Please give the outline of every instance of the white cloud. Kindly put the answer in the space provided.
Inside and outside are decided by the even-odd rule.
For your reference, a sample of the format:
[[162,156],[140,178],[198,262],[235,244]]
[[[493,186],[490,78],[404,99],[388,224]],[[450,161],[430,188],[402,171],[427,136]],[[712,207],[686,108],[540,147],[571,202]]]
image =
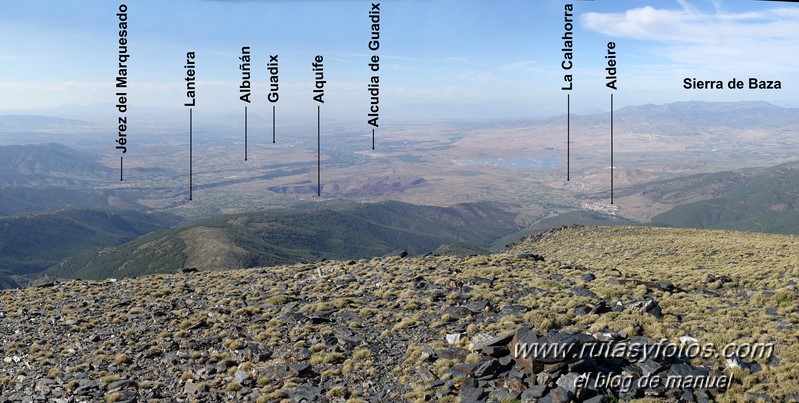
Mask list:
[[14,61],[29,60],[33,59],[31,55],[27,54],[0,54],[0,60],[10,61]]
[[756,73],[793,72],[799,61],[799,8],[773,8],[762,11],[734,12],[723,11],[723,4],[715,0],[713,12],[699,10],[686,0],[678,0],[681,9],[667,9],[648,6],[628,10],[622,13],[587,13],[582,16],[582,23],[587,29],[613,37],[658,42],[664,46],[654,52],[678,62],[716,71],[735,71]]
[[537,67],[537,62],[533,60],[529,60],[527,61],[523,61],[505,64],[498,67],[500,70],[511,71],[521,70],[522,71],[529,71],[533,70]]
[[489,83],[497,80],[491,72],[481,71],[470,71],[457,75],[459,80],[467,81],[473,83]]

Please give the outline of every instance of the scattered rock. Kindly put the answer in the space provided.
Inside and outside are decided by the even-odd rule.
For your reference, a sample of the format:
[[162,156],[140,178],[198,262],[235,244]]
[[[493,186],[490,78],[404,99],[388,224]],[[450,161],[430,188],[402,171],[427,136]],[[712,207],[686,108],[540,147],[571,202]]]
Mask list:
[[719,275],[708,273],[705,279],[705,283],[710,283],[718,281],[723,285],[724,284],[729,283],[733,281],[729,276],[723,275]]
[[289,369],[294,376],[305,376],[311,372],[311,365],[304,363],[296,363],[288,365]]
[[545,260],[544,256],[538,254],[532,253],[523,253],[518,255],[517,256],[518,259],[523,260],[529,259],[534,261],[535,262],[541,262],[545,261]]
[[750,371],[751,372],[757,372],[761,369],[759,364],[752,362],[747,362],[743,360],[736,354],[726,359],[726,366],[731,369],[738,368]]
[[408,252],[405,250],[395,250],[383,256],[384,258],[395,257],[404,258],[408,256]]
[[586,297],[594,299],[598,299],[598,296],[594,293],[588,289],[584,287],[573,287],[568,290],[570,291],[576,296]]
[[[607,287],[605,281],[613,271],[559,263],[555,255],[517,254],[522,250],[464,261],[454,257],[397,259],[399,251],[388,258],[345,262],[330,261],[248,271],[172,273],[144,279],[121,279],[117,281],[54,281],[45,288],[28,288],[0,294],[0,326],[4,339],[0,355],[0,401],[92,402],[119,399],[123,401],[254,401],[272,391],[288,401],[343,401],[355,395],[371,401],[399,401],[418,388],[429,402],[445,399],[480,402],[507,400],[551,402],[620,400],[647,397],[657,400],[708,402],[717,400],[723,390],[632,388],[626,392],[614,386],[605,389],[579,386],[577,381],[588,374],[623,374],[637,379],[648,374],[696,376],[729,372],[722,362],[693,366],[683,357],[626,357],[588,356],[580,349],[634,342],[652,343],[644,333],[654,321],[664,334],[688,334],[704,339],[707,332],[697,327],[685,328],[671,311],[679,308],[693,324],[699,315],[674,303],[679,288],[666,281],[643,282],[624,278],[637,286]],[[787,368],[794,363],[776,356],[761,364],[732,358],[729,366],[755,372],[762,366]],[[760,315],[791,325],[778,315],[796,308],[780,306],[776,313],[771,302],[755,308]],[[547,324],[556,327],[566,322],[570,331],[542,330],[541,313],[558,317]],[[524,353],[524,345],[572,346],[559,352],[553,350]],[[746,399],[791,401],[783,391],[768,397],[751,392]],[[748,290],[723,288],[721,298],[752,296]],[[635,299],[629,291],[643,284],[649,291]],[[669,323],[655,321],[663,315],[660,305],[667,306]],[[698,343],[698,339],[683,335],[678,343]],[[590,315],[606,315],[598,328]],[[58,350],[54,359],[44,345],[49,344]],[[730,280],[716,275],[713,287]],[[763,289],[764,300],[778,291]],[[708,270],[695,276],[700,284]],[[563,304],[576,296],[578,304]],[[560,278],[556,286],[546,278]]]
[[446,309],[443,313],[448,315],[452,318],[456,320],[460,320],[465,318],[473,314],[473,311],[466,307],[460,306],[454,306]]
[[446,336],[446,340],[449,345],[451,345],[455,344],[459,342],[463,334],[459,333],[454,333],[452,334],[447,334]]
[[423,366],[416,370],[421,380],[426,383],[430,383],[433,381],[439,379],[426,367]]
[[[618,351],[614,346],[626,346],[635,343],[643,348],[652,342],[642,337],[630,338],[608,331],[593,334],[567,333],[554,330],[542,331],[524,327],[517,330],[513,336],[506,334],[493,337],[486,335],[476,335],[471,349],[482,353],[480,362],[455,364],[449,371],[453,377],[465,377],[458,395],[466,401],[482,402],[486,395],[492,399],[498,396],[525,401],[558,402],[584,401],[603,402],[607,393],[611,393],[617,398],[630,399],[643,397],[645,392],[653,396],[664,396],[665,389],[642,388],[636,385],[642,377],[655,375],[695,379],[712,375],[708,368],[693,366],[681,360],[688,360],[681,356],[656,355],[643,359],[630,350],[630,354],[619,356],[607,352]],[[624,376],[629,377],[630,388],[604,384],[599,387],[591,386],[599,374]],[[702,392],[685,389],[674,399],[695,402],[702,401]],[[555,353],[557,348],[526,350],[524,346],[563,346],[560,353]],[[501,343],[507,343],[505,356],[496,357]]]
[[459,395],[462,402],[481,402],[485,400],[485,392],[483,388],[478,386],[478,383],[475,379],[467,378],[461,385]]
[[506,347],[516,334],[515,330],[494,336],[488,334],[482,333],[474,336],[471,341],[470,346],[470,350],[479,352],[491,347],[498,347],[502,346]]
[[629,309],[640,312],[644,313],[648,313],[659,319],[663,317],[661,311],[659,304],[653,299],[648,299],[644,301],[638,301],[633,303],[628,306]]

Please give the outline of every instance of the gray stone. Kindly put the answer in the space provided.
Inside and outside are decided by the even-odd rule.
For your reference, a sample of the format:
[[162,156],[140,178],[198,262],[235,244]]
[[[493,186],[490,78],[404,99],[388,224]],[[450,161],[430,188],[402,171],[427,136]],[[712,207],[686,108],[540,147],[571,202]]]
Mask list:
[[597,395],[597,396],[592,397],[583,401],[583,403],[602,403],[606,402],[606,401],[605,397],[601,395]]
[[484,363],[480,362],[475,363],[467,363],[457,364],[452,367],[447,371],[455,376],[460,376],[471,375]]
[[576,386],[576,382],[579,376],[579,374],[572,372],[570,372],[558,378],[556,382],[557,385],[565,390],[572,396],[576,394],[577,387]]
[[467,354],[468,354],[466,350],[458,348],[449,348],[447,349],[443,349],[435,350],[435,354],[438,358],[445,359],[449,359],[462,361],[466,359]]
[[589,313],[592,314],[601,314],[606,313],[611,311],[611,309],[609,308],[606,300],[600,300],[599,302],[594,305],[591,309]]
[[492,337],[488,337],[481,341],[476,343],[472,347],[472,351],[482,351],[484,348],[489,347],[507,346],[509,342],[513,339],[516,333],[515,331],[509,331]]
[[568,290],[570,291],[576,296],[578,296],[592,298],[596,299],[598,297],[595,293],[584,287],[573,287]]
[[239,369],[234,376],[233,381],[235,383],[241,384],[250,379],[250,377],[248,373],[244,371],[240,370]]
[[451,334],[446,334],[445,339],[446,337],[446,340],[449,345],[455,344],[459,342],[463,334],[459,333],[453,333]]
[[473,314],[472,310],[462,306],[453,306],[445,309],[444,313],[449,315],[456,320],[463,319]]
[[530,309],[529,307],[522,305],[514,304],[509,305],[505,305],[500,309],[500,313],[502,316],[519,315],[523,314],[529,311]]
[[488,346],[481,349],[483,354],[493,357],[497,358],[509,356],[510,352],[507,346]]
[[193,382],[191,381],[187,381],[184,385],[183,389],[184,393],[190,396],[194,395],[199,393],[199,389],[197,385]]
[[696,401],[698,403],[710,403],[711,401],[711,395],[710,397],[706,390],[701,389],[693,391],[695,395]]
[[437,357],[437,355],[435,351],[431,346],[427,345],[425,345],[420,356],[421,359],[425,361],[434,361]]
[[296,363],[292,364],[289,364],[288,367],[291,372],[294,376],[303,376],[308,375],[311,371],[311,365],[306,363]]
[[483,361],[481,364],[473,373],[475,377],[479,378],[496,375],[500,368],[499,362],[495,358],[487,361]]
[[558,386],[549,392],[548,396],[553,403],[567,403],[571,401],[573,397],[568,391]]
[[490,309],[491,305],[490,301],[484,300],[477,300],[479,301],[474,301],[467,304],[465,306],[472,311],[476,313],[483,312],[487,309]]
[[462,402],[485,402],[485,393],[484,388],[478,386],[478,384],[476,380],[470,378],[466,378],[463,382],[460,387],[459,396]]
[[428,383],[438,379],[427,367],[423,366],[417,369],[417,373],[420,377],[423,382]]
[[133,387],[137,384],[134,381],[130,380],[118,380],[120,381],[111,382],[107,387],[108,390],[113,391],[118,390],[124,388],[128,388]]
[[702,368],[694,368],[689,364],[681,363],[677,363],[672,365],[668,371],[668,376],[679,376],[683,379],[689,376],[694,377],[702,376],[705,377],[709,375],[709,370]]
[[492,401],[509,401],[516,400],[520,397],[520,393],[503,389],[498,389],[492,392],[488,395]]
[[654,374],[661,370],[662,364],[659,363],[648,357],[646,360],[639,362],[636,361],[633,365],[639,369],[643,375]]
[[648,313],[659,319],[663,317],[661,311],[659,304],[654,299],[648,299],[644,301],[638,301],[630,304],[629,309],[635,311],[644,313]]
[[292,402],[301,403],[305,403],[317,401],[318,397],[323,395],[323,389],[317,387],[307,386],[301,386],[296,388],[287,390],[286,393]]

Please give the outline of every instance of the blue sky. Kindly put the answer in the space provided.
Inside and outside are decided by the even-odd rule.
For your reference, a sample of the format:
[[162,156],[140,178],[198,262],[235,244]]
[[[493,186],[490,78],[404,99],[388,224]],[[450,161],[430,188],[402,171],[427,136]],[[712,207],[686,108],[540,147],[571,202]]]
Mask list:
[[[281,111],[300,118],[313,107],[311,62],[315,54],[324,54],[327,83],[325,110],[343,120],[364,120],[369,101],[366,86],[371,75],[368,68],[371,2],[358,0],[240,1],[196,0],[126,0],[129,16],[131,109],[181,108],[185,98],[183,61],[187,50],[198,52],[198,109],[229,114],[244,108],[238,97],[238,56],[243,45],[252,47],[255,84],[253,110],[267,110],[265,68],[270,53],[280,55]],[[606,111],[609,91],[603,84],[606,42],[615,40],[619,57],[619,89],[615,94],[619,106],[689,100],[763,100],[786,106],[799,106],[796,98],[799,67],[799,5],[739,0],[672,0],[648,1],[574,1],[576,10],[573,109],[579,111]],[[565,113],[560,63],[563,28],[563,2],[519,0],[394,0],[381,2],[381,121],[395,124],[409,119],[520,118]],[[117,30],[116,10],[120,1],[97,0],[30,0],[0,2],[0,110],[33,111],[65,105],[85,106],[89,110],[113,112]],[[751,77],[782,81],[782,91],[691,91],[682,89],[683,77],[725,81]]]

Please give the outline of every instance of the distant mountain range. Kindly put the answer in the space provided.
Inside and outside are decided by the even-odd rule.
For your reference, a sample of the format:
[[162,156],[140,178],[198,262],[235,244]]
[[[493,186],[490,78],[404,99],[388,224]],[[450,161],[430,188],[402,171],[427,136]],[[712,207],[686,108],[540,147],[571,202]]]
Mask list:
[[[617,125],[629,131],[658,132],[679,136],[693,134],[703,128],[709,127],[724,128],[742,128],[747,127],[776,128],[788,130],[799,129],[799,109],[785,108],[765,102],[719,102],[687,101],[659,105],[649,104],[625,107],[614,111],[614,120]],[[608,112],[596,114],[578,115],[572,116],[571,124],[576,128],[608,124]],[[544,120],[561,123],[563,117]],[[673,131],[678,124],[681,130]]]
[[112,169],[96,161],[93,157],[62,145],[53,143],[47,144],[25,145],[10,145],[0,147],[0,186],[19,185],[29,185],[34,182],[63,179],[76,178],[71,182],[76,182],[85,177],[107,176],[111,173]]
[[67,173],[78,177],[85,175],[107,174],[113,171],[110,168],[96,161],[90,156],[60,144],[50,143],[44,144],[11,145],[0,147],[0,171],[4,174],[2,179],[5,184],[9,179],[6,175],[13,173],[20,175],[52,175],[58,173]]
[[62,130],[66,128],[85,129],[94,127],[94,123],[88,121],[37,115],[15,114],[0,115],[0,133],[36,132],[40,132],[54,130]]
[[665,123],[678,121],[683,124],[691,126],[710,126],[731,127],[752,126],[785,128],[790,127],[799,127],[799,114],[796,109],[780,107],[766,102],[716,102],[688,101],[657,105],[649,104],[622,108],[614,113],[614,119],[620,119],[619,124],[625,124],[624,120],[632,117],[646,121],[652,127],[664,126]]

